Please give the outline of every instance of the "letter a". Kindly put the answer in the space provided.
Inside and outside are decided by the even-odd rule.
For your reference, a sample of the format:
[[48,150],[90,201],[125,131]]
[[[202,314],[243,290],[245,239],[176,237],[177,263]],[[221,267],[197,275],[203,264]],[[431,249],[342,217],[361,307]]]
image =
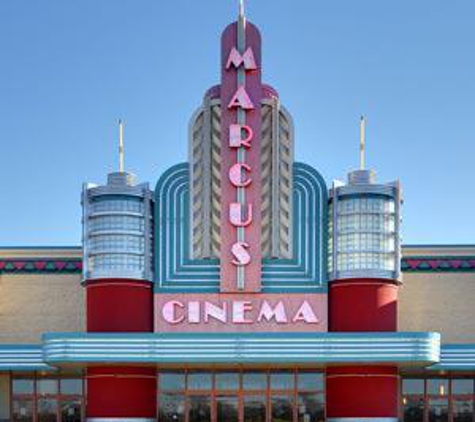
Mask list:
[[239,107],[245,110],[250,110],[254,109],[254,106],[249,96],[246,91],[244,86],[240,85],[242,86],[239,86],[236,92],[228,105],[228,109],[231,109]]
[[242,56],[234,46],[230,52],[226,66],[226,69],[229,69],[233,64],[235,68],[239,68],[243,63],[246,70],[256,70],[257,68],[254,55],[252,49],[249,47]]
[[297,311],[292,321],[294,323],[302,321],[303,322],[311,324],[318,324],[319,322],[318,318],[317,317],[309,303],[305,300]]

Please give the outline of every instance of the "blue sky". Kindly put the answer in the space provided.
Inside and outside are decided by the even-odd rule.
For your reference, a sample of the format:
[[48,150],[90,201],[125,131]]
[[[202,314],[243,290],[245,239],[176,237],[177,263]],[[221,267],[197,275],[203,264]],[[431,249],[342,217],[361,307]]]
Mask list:
[[[117,167],[116,143],[118,118],[126,121],[126,167],[154,186],[160,174],[172,164],[186,160],[188,119],[199,104],[205,90],[219,80],[219,39],[222,29],[236,17],[237,1],[229,0],[1,0],[0,5],[0,245],[74,245],[80,243],[80,188],[83,181],[103,182],[107,173]],[[263,37],[263,79],[278,89],[282,102],[294,116],[296,128],[296,158],[316,167],[328,182],[343,177],[358,164],[358,115],[367,115],[368,165],[377,170],[381,182],[401,178],[405,194],[403,237],[405,243],[475,243],[475,169],[473,162],[475,155],[475,2],[431,0],[331,0],[249,0],[247,8],[248,18],[260,27]]]

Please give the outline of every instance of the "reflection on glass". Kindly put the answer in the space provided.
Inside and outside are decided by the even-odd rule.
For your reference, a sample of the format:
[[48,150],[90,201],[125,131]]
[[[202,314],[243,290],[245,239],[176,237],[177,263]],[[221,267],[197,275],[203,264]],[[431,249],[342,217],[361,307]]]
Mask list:
[[12,422],[33,422],[33,401],[28,399],[14,399],[12,403]]
[[294,374],[291,372],[277,372],[275,373],[271,373],[270,377],[271,389],[278,390],[289,390],[294,388]]
[[74,395],[82,395],[82,380],[80,379],[61,379],[60,382],[60,388],[61,394]]
[[38,399],[37,404],[37,422],[56,422],[57,418],[58,407],[58,403],[57,399],[44,398]]
[[189,417],[188,422],[211,422],[211,396],[197,396],[193,395],[188,398],[188,407]]
[[188,389],[193,390],[211,390],[212,386],[212,374],[208,372],[192,372],[188,374]]
[[243,374],[243,387],[244,391],[261,390],[266,390],[267,386],[267,374],[264,372],[248,372]]
[[13,379],[12,384],[12,390],[13,394],[32,394],[34,391],[34,381],[31,379]]
[[298,389],[301,391],[323,391],[324,387],[323,374],[316,372],[302,372],[298,374]]
[[69,399],[71,400],[65,399],[67,400],[62,400],[61,405],[61,422],[81,422],[81,401],[78,399]]
[[238,411],[238,401],[237,397],[233,396],[218,396],[216,399],[216,404],[217,422],[239,422]]
[[218,390],[235,390],[239,389],[239,373],[235,373],[217,372],[215,376],[216,388]]
[[185,422],[185,398],[181,395],[177,395],[161,394],[159,400],[159,422]]
[[324,407],[323,395],[319,394],[311,393],[300,393],[298,397],[298,422],[322,422],[325,420]]
[[449,383],[448,379],[428,379],[427,382],[427,394],[432,395],[436,395],[443,396],[448,395],[449,389],[448,390]]
[[471,399],[463,400],[456,399],[452,401],[453,422],[472,422],[474,414],[473,409],[473,403]]
[[271,422],[292,422],[293,418],[293,414],[292,405],[293,403],[292,396],[278,395],[274,395],[271,399]]
[[37,393],[41,395],[50,394],[57,394],[58,392],[58,381],[54,379],[41,379],[37,381]]
[[470,395],[474,393],[474,383],[473,379],[453,379],[452,382],[452,395]]
[[159,374],[159,389],[162,391],[166,390],[167,391],[177,391],[185,389],[185,374],[181,372],[165,372]]
[[403,394],[424,394],[424,380],[422,379],[404,379],[403,382]]
[[424,397],[403,397],[404,411],[404,422],[423,422],[424,418]]
[[428,399],[428,422],[448,422],[448,399]]
[[243,422],[266,422],[266,397],[263,395],[257,395],[255,396],[244,396],[243,401],[243,406],[244,418]]

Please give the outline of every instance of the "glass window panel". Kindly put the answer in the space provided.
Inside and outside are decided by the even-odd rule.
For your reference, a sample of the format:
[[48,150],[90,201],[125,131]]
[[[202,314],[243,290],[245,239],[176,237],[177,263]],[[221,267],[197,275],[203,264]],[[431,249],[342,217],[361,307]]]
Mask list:
[[212,374],[208,372],[192,372],[188,374],[188,389],[193,390],[211,390],[212,386]]
[[403,397],[403,412],[404,422],[424,422],[424,397],[417,397],[411,396],[413,397]]
[[424,380],[422,379],[403,379],[403,394],[407,395],[410,394],[424,394]]
[[471,399],[465,400],[453,399],[452,404],[453,422],[473,422],[473,418],[474,414],[473,409],[473,400]]
[[473,394],[474,392],[474,380],[472,379],[453,379],[452,382],[452,395],[464,395]]
[[226,373],[218,372],[215,374],[216,390],[238,390],[240,387],[239,383],[240,383],[239,373]]
[[273,395],[271,398],[271,422],[293,422],[293,403],[292,396],[278,395]]
[[37,394],[41,395],[52,394],[57,394],[58,392],[58,380],[56,379],[39,379],[41,380],[37,380]]
[[82,395],[83,393],[83,383],[82,379],[61,379],[60,382],[60,388],[61,394],[72,395]]
[[33,400],[29,399],[21,399],[15,398],[12,402],[12,422],[33,422]]
[[58,400],[50,398],[42,398],[37,400],[37,422],[57,422],[58,404]]
[[12,393],[15,394],[33,394],[34,390],[34,380],[30,379],[13,379],[12,384]]
[[324,387],[323,373],[314,372],[298,372],[298,390],[323,391]]
[[244,422],[266,422],[266,395],[257,395],[255,396],[244,396],[243,401],[243,410]]
[[211,397],[209,396],[193,395],[188,397],[188,407],[189,417],[188,422],[211,422]]
[[176,391],[185,390],[185,373],[181,372],[164,372],[159,374],[159,391]]
[[428,379],[427,382],[427,394],[432,395],[438,395],[443,396],[448,395],[449,389],[449,380],[447,379]]
[[239,422],[238,402],[238,398],[234,396],[218,396],[216,399],[216,410],[217,422]]
[[428,422],[448,422],[448,399],[428,399]]
[[159,399],[159,413],[158,422],[185,422],[185,397],[182,395],[160,394]]
[[288,390],[294,388],[294,372],[274,372],[276,373],[271,373],[270,378],[270,383],[271,389],[276,390]]
[[244,372],[243,375],[243,388],[245,391],[258,390],[266,390],[267,386],[267,373],[263,372]]
[[308,393],[300,393],[298,396],[298,422],[325,422],[324,402],[323,394]]
[[81,422],[82,417],[81,416],[82,410],[81,403],[81,399],[65,399],[67,400],[62,400],[61,405],[61,422]]

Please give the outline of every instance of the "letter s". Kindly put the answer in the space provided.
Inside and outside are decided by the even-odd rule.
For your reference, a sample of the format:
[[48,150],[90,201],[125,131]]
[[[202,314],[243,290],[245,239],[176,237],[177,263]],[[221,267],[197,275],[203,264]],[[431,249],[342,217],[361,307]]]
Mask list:
[[251,256],[248,251],[247,249],[249,248],[249,244],[245,242],[238,242],[234,243],[231,249],[231,253],[232,253],[235,259],[232,260],[232,263],[237,266],[244,266],[248,265],[251,261]]

